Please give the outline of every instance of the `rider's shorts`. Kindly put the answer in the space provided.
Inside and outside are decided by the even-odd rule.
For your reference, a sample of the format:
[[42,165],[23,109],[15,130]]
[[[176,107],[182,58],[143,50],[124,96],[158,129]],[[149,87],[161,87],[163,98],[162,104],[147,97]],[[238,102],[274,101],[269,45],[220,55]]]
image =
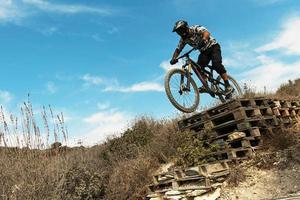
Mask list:
[[223,64],[222,63],[221,49],[219,44],[215,44],[208,49],[202,52],[201,53],[198,58],[198,62],[197,63],[202,67],[203,67],[207,66],[210,61],[212,61],[212,67],[219,75],[226,73],[226,70]]

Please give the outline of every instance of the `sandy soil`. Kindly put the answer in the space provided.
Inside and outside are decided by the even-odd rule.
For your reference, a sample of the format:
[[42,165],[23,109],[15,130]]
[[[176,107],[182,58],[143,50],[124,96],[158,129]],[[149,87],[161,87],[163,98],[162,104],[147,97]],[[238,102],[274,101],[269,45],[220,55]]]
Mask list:
[[300,164],[296,164],[288,167],[284,169],[279,169],[275,167],[272,169],[259,169],[256,167],[252,167],[248,168],[244,167],[246,177],[245,181],[240,183],[238,187],[233,187],[225,184],[225,185],[222,189],[221,196],[220,200],[251,200],[270,199],[298,192],[300,191]]

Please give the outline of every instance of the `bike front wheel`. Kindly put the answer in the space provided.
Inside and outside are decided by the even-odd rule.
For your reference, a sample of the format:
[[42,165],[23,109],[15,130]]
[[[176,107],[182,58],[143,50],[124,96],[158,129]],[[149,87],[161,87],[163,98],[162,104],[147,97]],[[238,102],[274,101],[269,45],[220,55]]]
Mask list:
[[183,112],[190,113],[196,110],[199,104],[200,98],[198,88],[195,82],[192,77],[188,77],[187,73],[183,70],[179,69],[172,69],[166,74],[165,81],[165,90],[168,98],[173,105],[179,110]]

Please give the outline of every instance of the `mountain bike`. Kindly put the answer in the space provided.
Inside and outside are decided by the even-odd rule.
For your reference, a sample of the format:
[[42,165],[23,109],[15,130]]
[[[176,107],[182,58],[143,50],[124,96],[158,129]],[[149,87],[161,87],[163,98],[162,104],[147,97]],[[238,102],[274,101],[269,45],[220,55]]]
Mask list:
[[165,77],[165,90],[168,98],[173,105],[178,109],[183,112],[189,113],[194,112],[197,108],[199,104],[200,100],[200,96],[198,87],[195,81],[192,76],[193,75],[192,71],[194,72],[203,85],[206,91],[211,97],[219,99],[222,103],[242,95],[242,91],[239,85],[235,79],[228,74],[228,79],[230,84],[233,88],[233,90],[230,94],[226,94],[225,89],[225,85],[222,80],[220,76],[214,78],[213,70],[212,66],[208,65],[206,67],[202,67],[192,60],[189,55],[193,51],[197,48],[193,48],[181,56],[176,59],[184,59],[184,63],[181,69],[176,68],[169,70]]

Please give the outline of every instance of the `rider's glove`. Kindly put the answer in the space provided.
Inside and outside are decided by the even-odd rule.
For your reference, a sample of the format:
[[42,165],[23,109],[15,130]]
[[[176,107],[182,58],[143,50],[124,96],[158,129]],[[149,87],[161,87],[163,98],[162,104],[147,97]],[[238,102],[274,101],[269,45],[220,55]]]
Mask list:
[[173,58],[172,60],[171,58],[170,64],[173,65],[177,63],[178,61],[178,60]]

